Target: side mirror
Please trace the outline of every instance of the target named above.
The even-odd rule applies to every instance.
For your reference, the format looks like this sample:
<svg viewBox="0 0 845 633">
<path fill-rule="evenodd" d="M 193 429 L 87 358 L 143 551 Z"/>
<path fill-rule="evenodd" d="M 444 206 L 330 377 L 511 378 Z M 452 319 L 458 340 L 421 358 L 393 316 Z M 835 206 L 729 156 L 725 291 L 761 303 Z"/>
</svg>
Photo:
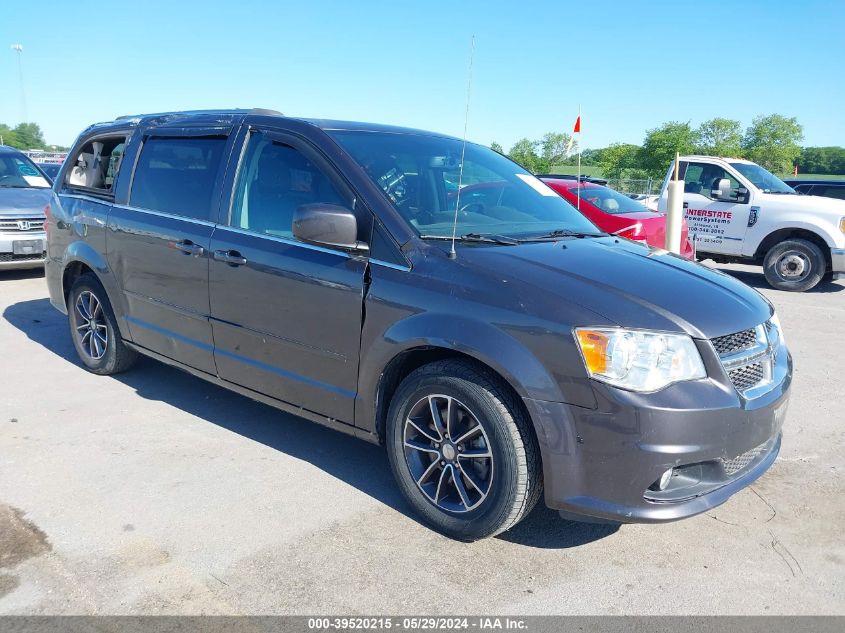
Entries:
<svg viewBox="0 0 845 633">
<path fill-rule="evenodd" d="M 744 187 L 740 187 L 736 189 L 737 197 L 737 202 L 741 204 L 748 203 L 750 197 L 748 189 Z"/>
<path fill-rule="evenodd" d="M 362 252 L 368 251 L 368 246 L 357 240 L 357 221 L 353 212 L 349 209 L 340 205 L 321 203 L 300 205 L 293 214 L 292 230 L 294 237 L 304 242 L 329 247 Z"/>
<path fill-rule="evenodd" d="M 731 196 L 733 192 L 730 185 L 730 180 L 723 178 L 718 181 L 717 188 L 711 189 L 711 197 L 718 201 L 731 202 L 735 202 L 736 198 Z"/>
</svg>

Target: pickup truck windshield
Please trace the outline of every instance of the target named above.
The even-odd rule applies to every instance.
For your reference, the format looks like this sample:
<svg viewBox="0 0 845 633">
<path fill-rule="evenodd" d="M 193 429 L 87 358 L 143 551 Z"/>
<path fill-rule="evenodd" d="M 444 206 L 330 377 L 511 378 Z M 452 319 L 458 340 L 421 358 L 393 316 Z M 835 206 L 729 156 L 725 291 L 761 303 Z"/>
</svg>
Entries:
<svg viewBox="0 0 845 633">
<path fill-rule="evenodd" d="M 728 163 L 764 193 L 772 193 L 793 194 L 797 192 L 770 172 L 756 164 L 735 162 Z"/>
<path fill-rule="evenodd" d="M 19 155 L 10 155 L 0 155 L 0 188 L 50 188 L 50 183 L 28 158 L 23 157 Z"/>
<path fill-rule="evenodd" d="M 457 139 L 409 133 L 337 130 L 328 132 L 363 168 L 375 184 L 380 187 L 395 208 L 421 236 L 434 238 L 451 237 L 456 208 L 458 208 L 456 235 L 497 236 L 498 241 L 485 241 L 489 243 L 503 243 L 502 237 L 529 238 L 561 231 L 560 235 L 601 233 L 594 225 L 544 183 L 507 158 L 484 146 L 466 143 L 462 180 L 460 174 L 463 142 Z"/>
</svg>

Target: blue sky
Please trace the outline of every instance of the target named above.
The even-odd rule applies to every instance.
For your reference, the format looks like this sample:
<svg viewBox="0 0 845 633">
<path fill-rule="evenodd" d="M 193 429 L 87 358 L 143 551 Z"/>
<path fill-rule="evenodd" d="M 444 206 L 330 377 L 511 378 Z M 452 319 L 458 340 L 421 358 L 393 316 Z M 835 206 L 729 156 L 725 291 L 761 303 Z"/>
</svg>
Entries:
<svg viewBox="0 0 845 633">
<path fill-rule="evenodd" d="M 600 147 L 614 141 L 640 143 L 646 130 L 671 119 L 699 123 L 716 115 L 740 120 L 745 127 L 756 114 L 778 113 L 797 117 L 804 127 L 806 145 L 845 145 L 845 70 L 845 4 L 842 0 L 663 2 L 580 2 L 372 1 L 191 2 L 148 0 L 140 3 L 38 0 L 6 3 L 0 34 L 0 122 L 16 124 L 22 117 L 16 56 L 10 45 L 22 43 L 28 119 L 40 123 L 49 143 L 69 144 L 87 124 L 129 113 L 212 107 L 269 107 L 294 115 L 394 123 L 462 135 L 470 38 L 474 33 L 476 46 L 468 137 L 488 145 L 494 139 L 507 148 L 520 137 L 538 138 L 548 131 L 570 131 L 580 103 L 583 109 L 583 146 Z"/>
</svg>

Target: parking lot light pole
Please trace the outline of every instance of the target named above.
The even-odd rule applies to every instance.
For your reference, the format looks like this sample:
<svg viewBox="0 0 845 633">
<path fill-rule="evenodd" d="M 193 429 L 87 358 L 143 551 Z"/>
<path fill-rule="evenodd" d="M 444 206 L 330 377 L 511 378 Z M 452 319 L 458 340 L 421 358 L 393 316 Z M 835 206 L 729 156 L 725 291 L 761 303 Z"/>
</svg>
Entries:
<svg viewBox="0 0 845 633">
<path fill-rule="evenodd" d="M 21 96 L 21 117 L 22 115 L 21 123 L 27 123 L 27 110 L 26 103 L 24 79 L 22 67 L 22 54 L 23 48 L 22 44 L 18 43 L 11 46 L 12 50 L 17 53 Z"/>
</svg>

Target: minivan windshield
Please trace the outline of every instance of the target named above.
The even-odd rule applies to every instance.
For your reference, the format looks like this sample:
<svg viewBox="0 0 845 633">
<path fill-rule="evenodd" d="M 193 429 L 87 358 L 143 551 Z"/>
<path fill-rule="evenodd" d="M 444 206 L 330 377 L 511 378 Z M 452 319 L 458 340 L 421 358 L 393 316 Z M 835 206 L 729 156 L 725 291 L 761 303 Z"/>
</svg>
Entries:
<svg viewBox="0 0 845 633">
<path fill-rule="evenodd" d="M 543 182 L 504 156 L 484 146 L 467 143 L 463 157 L 463 173 L 461 178 L 462 141 L 452 138 L 409 133 L 336 130 L 328 132 L 358 162 L 395 208 L 423 238 L 451 238 L 457 208 L 457 235 L 466 237 L 490 236 L 519 239 L 575 234 L 600 235 L 601 231 Z M 494 243 L 507 243 L 504 239 Z"/>
<path fill-rule="evenodd" d="M 50 188 L 50 183 L 34 164 L 24 155 L 5 153 L 0 155 L 0 188 Z"/>
<path fill-rule="evenodd" d="M 795 194 L 795 190 L 764 168 L 754 163 L 734 162 L 730 162 L 731 166 L 750 181 L 755 186 L 764 193 L 772 193 Z"/>
</svg>

